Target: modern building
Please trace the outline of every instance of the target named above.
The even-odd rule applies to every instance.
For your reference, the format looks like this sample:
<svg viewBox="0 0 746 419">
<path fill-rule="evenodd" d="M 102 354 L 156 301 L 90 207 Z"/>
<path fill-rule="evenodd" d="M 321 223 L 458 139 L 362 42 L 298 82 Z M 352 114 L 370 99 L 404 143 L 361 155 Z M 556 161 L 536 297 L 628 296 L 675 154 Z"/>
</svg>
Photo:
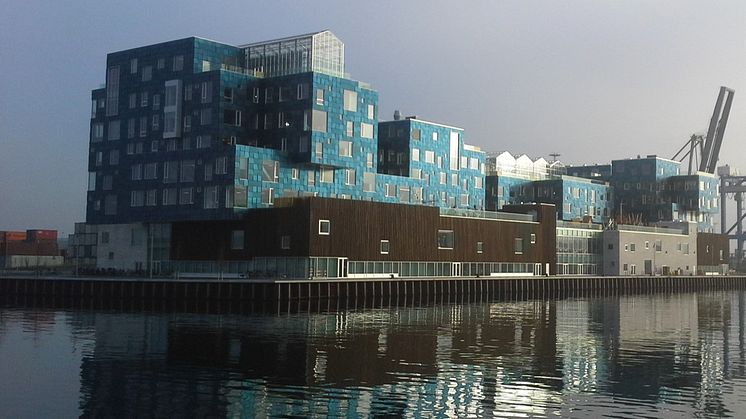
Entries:
<svg viewBox="0 0 746 419">
<path fill-rule="evenodd" d="M 344 71 L 344 44 L 328 30 L 281 39 L 236 46 L 193 37 L 108 54 L 105 87 L 92 91 L 92 98 L 87 225 L 72 242 L 79 261 L 95 252 L 96 268 L 131 271 L 156 270 L 170 258 L 171 248 L 177 240 L 172 234 L 173 223 L 196 221 L 227 222 L 243 220 L 256 209 L 272 209 L 276 198 L 319 197 L 422 205 L 453 209 L 484 210 L 485 153 L 465 143 L 464 129 L 411 117 L 378 124 L 378 94 L 368 84 L 350 79 Z M 85 236 L 95 234 L 95 242 Z"/>
<path fill-rule="evenodd" d="M 692 275 L 697 273 L 697 230 L 696 223 L 682 222 L 660 223 L 654 227 L 627 225 L 618 225 L 614 228 L 603 231 L 603 253 L 604 275 Z"/>
<path fill-rule="evenodd" d="M 607 271 L 607 263 L 627 263 L 598 247 L 608 234 L 601 229 L 613 218 L 620 224 L 678 220 L 697 222 L 702 233 L 714 231 L 713 216 L 718 210 L 716 177 L 708 174 L 679 175 L 679 162 L 653 157 L 613 161 L 611 165 L 565 167 L 560 163 L 503 153 L 489 155 L 468 143 L 465 129 L 412 116 L 379 122 L 378 93 L 365 83 L 350 78 L 345 71 L 344 44 L 328 30 L 303 35 L 236 46 L 193 37 L 111 53 L 107 57 L 105 86 L 92 91 L 92 103 L 86 224 L 77 225 L 70 242 L 70 255 L 76 266 L 108 270 L 157 273 L 192 270 L 205 272 L 229 266 L 229 271 L 308 276 L 395 274 L 401 276 L 524 273 L 598 274 Z M 693 272 L 697 263 L 673 267 L 673 262 L 666 265 L 673 272 Z M 440 240 L 453 248 L 430 248 Z M 322 232 L 333 223 L 335 235 Z"/>
<path fill-rule="evenodd" d="M 564 168 L 568 174 L 593 180 L 609 181 L 613 191 L 612 217 L 619 223 L 632 224 L 650 224 L 662 221 L 696 221 L 700 232 L 715 232 L 715 218 L 719 211 L 719 189 L 717 176 L 701 171 L 691 175 L 681 175 L 681 162 L 666 159 L 653 155 L 633 159 L 614 160 L 610 165 L 571 166 Z"/>
<path fill-rule="evenodd" d="M 404 119 L 380 122 L 378 133 L 378 162 L 379 182 L 384 185 L 384 202 L 422 203 L 435 206 L 453 208 L 468 208 L 480 210 L 485 209 L 485 153 L 478 148 L 464 143 L 464 129 L 422 120 L 413 115 Z"/>
</svg>

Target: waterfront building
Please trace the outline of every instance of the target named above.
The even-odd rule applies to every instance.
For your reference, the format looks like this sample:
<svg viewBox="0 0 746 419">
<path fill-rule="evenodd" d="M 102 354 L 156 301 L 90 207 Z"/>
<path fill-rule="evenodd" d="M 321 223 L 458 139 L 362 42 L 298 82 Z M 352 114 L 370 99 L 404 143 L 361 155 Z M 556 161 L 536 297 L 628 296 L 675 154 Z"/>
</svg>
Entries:
<svg viewBox="0 0 746 419">
<path fill-rule="evenodd" d="M 195 262 L 194 269 L 222 269 L 221 262 L 231 263 L 237 272 L 270 272 L 295 276 L 342 276 L 392 274 L 404 276 L 521 273 L 598 274 L 605 271 L 605 253 L 600 249 L 601 227 L 614 217 L 619 221 L 689 220 L 699 222 L 699 231 L 712 231 L 717 205 L 717 181 L 711 174 L 679 175 L 679 163 L 651 156 L 635 160 L 615 160 L 612 164 L 566 168 L 560 163 L 503 153 L 489 155 L 466 143 L 465 129 L 412 116 L 379 122 L 378 93 L 365 83 L 350 78 L 345 72 L 344 44 L 328 30 L 308 34 L 238 46 L 192 37 L 108 54 L 105 86 L 93 90 L 88 170 L 87 223 L 77 227 L 70 243 L 75 266 L 142 272 L 184 271 L 185 262 Z M 334 235 L 344 246 L 332 245 L 321 229 L 332 220 L 320 216 L 317 208 L 345 208 L 346 214 L 323 215 L 355 218 L 333 221 L 337 225 L 353 222 L 368 228 L 363 236 L 352 227 Z M 452 231 L 453 249 L 431 248 L 418 243 L 439 240 L 441 231 Z M 552 254 L 518 251 L 518 238 L 527 246 L 550 246 Z M 400 251 L 403 244 L 432 251 L 430 256 Z M 552 234 L 545 231 L 550 222 L 542 204 L 553 208 Z M 401 230 L 380 238 L 372 230 L 390 231 L 389 224 Z M 290 219 L 304 230 L 284 231 Z M 495 238 L 468 232 L 479 226 Z M 430 211 L 411 217 L 409 225 L 401 222 L 417 211 Z M 349 243 L 365 242 L 359 249 L 350 249 Z M 451 225 L 456 218 L 466 224 Z"/>
<path fill-rule="evenodd" d="M 618 225 L 612 229 L 608 229 L 603 232 L 603 253 L 604 275 L 692 275 L 697 273 L 697 228 L 696 223 L 682 222 L 659 223 L 655 226 Z"/>
<path fill-rule="evenodd" d="M 172 223 L 193 220 L 239 220 L 254 209 L 273 207 L 275 199 L 311 196 L 476 209 L 484 209 L 484 154 L 477 148 L 464 143 L 464 129 L 411 118 L 384 124 L 387 133 L 406 130 L 407 143 L 414 140 L 402 159 L 407 169 L 395 174 L 380 156 L 390 155 L 392 135 L 386 135 L 379 146 L 378 93 L 367 84 L 349 78 L 344 71 L 344 44 L 328 30 L 309 34 L 238 46 L 193 37 L 108 54 L 105 86 L 92 92 L 87 223 L 96 226 L 96 246 L 85 245 L 95 250 L 99 268 L 142 270 L 168 258 Z"/>
<path fill-rule="evenodd" d="M 553 205 L 541 204 L 505 207 L 509 212 L 495 212 L 313 197 L 304 198 L 278 199 L 274 209 L 257 209 L 238 221 L 177 222 L 173 224 L 172 260 L 168 270 L 175 272 L 231 272 L 259 276 L 317 277 L 418 276 L 486 276 L 510 273 L 536 275 L 555 272 L 555 217 Z M 279 220 L 294 220 L 290 224 Z"/>
</svg>

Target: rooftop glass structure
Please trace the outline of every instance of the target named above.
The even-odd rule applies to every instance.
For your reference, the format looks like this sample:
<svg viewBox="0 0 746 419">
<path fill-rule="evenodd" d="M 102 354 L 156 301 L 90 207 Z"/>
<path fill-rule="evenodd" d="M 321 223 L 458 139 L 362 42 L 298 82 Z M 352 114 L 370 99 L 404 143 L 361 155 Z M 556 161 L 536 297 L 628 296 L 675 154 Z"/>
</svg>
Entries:
<svg viewBox="0 0 746 419">
<path fill-rule="evenodd" d="M 313 71 L 337 77 L 344 77 L 345 68 L 344 63 L 344 43 L 331 32 L 327 30 L 319 32 L 268 41 L 240 46 L 245 51 L 247 68 L 266 77 L 274 77 Z"/>
</svg>

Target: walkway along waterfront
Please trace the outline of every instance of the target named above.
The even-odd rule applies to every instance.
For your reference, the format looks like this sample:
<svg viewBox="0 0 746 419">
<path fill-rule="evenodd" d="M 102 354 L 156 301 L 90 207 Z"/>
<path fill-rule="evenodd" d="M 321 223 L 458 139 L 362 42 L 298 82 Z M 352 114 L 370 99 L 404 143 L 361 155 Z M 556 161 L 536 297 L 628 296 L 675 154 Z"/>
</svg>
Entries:
<svg viewBox="0 0 746 419">
<path fill-rule="evenodd" d="M 447 299 L 454 297 L 475 297 L 521 299 L 574 296 L 603 296 L 621 293 L 693 291 L 736 288 L 746 285 L 746 276 L 680 276 L 570 277 L 566 276 L 548 277 L 527 276 L 523 277 L 459 277 L 411 279 L 387 278 L 294 280 L 242 280 L 196 279 L 184 280 L 162 279 L 149 280 L 145 279 L 50 277 L 0 277 L 0 296 L 43 296 L 67 298 L 117 299 L 122 300 L 225 301 L 285 302 L 302 300 L 351 299 L 375 300 L 380 298 L 425 301 Z"/>
</svg>

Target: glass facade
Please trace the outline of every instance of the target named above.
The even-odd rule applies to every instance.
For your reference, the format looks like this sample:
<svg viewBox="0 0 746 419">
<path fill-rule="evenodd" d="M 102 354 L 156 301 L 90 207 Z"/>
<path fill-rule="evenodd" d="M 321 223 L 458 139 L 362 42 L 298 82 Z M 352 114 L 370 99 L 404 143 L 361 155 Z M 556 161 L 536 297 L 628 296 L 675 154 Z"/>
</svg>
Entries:
<svg viewBox="0 0 746 419">
<path fill-rule="evenodd" d="M 571 223 L 558 222 L 556 242 L 557 246 L 557 273 L 561 275 L 565 274 L 578 275 L 603 275 L 603 243 L 602 236 L 603 230 L 598 225 L 585 225 L 588 227 L 575 226 Z"/>
<path fill-rule="evenodd" d="M 246 67 L 255 74 L 267 77 L 274 77 L 313 71 L 337 77 L 344 77 L 344 45 L 335 35 L 328 31 L 323 31 L 317 33 L 275 40 L 248 45 L 243 47 L 246 55 Z"/>
</svg>

